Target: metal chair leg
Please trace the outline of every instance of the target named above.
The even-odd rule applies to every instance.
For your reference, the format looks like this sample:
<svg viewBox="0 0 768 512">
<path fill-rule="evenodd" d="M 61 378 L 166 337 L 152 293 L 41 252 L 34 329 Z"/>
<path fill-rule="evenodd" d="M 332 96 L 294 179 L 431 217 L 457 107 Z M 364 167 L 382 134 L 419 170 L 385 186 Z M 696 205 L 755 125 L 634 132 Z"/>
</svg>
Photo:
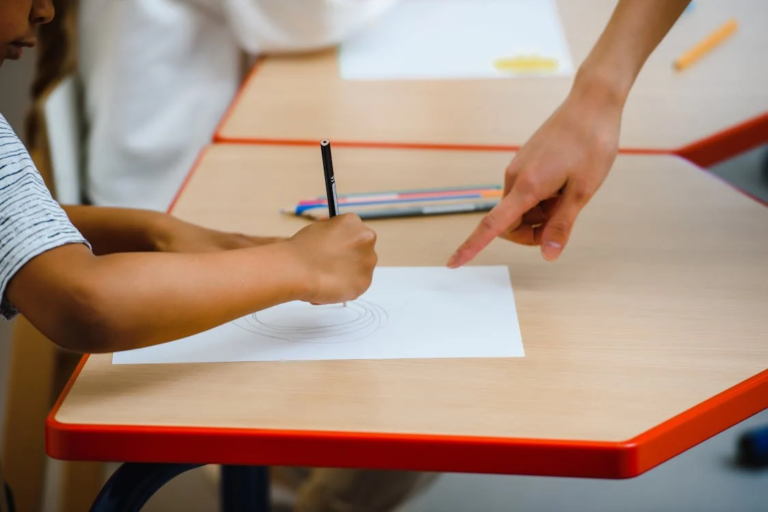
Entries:
<svg viewBox="0 0 768 512">
<path fill-rule="evenodd" d="M 270 502 L 270 487 L 269 468 L 256 466 L 222 466 L 221 490 L 222 512 L 269 512 L 271 507 Z"/>
<path fill-rule="evenodd" d="M 189 470 L 199 467 L 199 464 L 160 464 L 138 463 L 124 463 L 111 477 L 99 494 L 91 508 L 91 512 L 139 512 L 146 503 L 162 486 L 177 476 Z"/>
</svg>

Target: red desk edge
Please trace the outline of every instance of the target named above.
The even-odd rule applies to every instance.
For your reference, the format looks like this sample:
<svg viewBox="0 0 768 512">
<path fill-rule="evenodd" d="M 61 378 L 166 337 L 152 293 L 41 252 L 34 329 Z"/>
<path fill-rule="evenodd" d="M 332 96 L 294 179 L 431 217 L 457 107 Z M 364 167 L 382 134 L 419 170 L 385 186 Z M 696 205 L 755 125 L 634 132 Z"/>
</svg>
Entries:
<svg viewBox="0 0 768 512">
<path fill-rule="evenodd" d="M 614 479 L 635 477 L 757 413 L 768 408 L 768 369 L 627 441 L 617 442 L 370 433 L 191 427 L 65 424 L 55 420 L 59 409 L 88 359 L 84 356 L 46 420 L 46 447 L 49 457 L 66 460 L 198 463 L 399 469 L 430 471 L 580 477 Z M 679 156 L 700 167 L 709 166 L 768 141 L 768 112 L 678 150 L 664 150 L 621 148 L 620 154 L 665 154 Z M 456 145 L 334 141 L 334 145 L 343 147 L 483 151 L 516 151 L 517 146 Z M 313 140 L 233 139 L 221 138 L 220 131 L 242 98 L 243 85 L 215 131 L 214 143 L 305 146 L 318 144 Z M 171 212 L 208 148 L 202 150 L 169 208 Z M 260 62 L 256 61 L 244 84 L 249 83 L 257 74 Z"/>
<path fill-rule="evenodd" d="M 66 424 L 56 421 L 56 414 L 89 357 L 84 356 L 46 421 L 46 451 L 53 458 L 65 460 L 183 463 L 209 463 L 243 465 L 333 467 L 355 467 L 449 472 L 579 477 L 614 479 L 635 477 L 768 407 L 768 369 L 645 432 L 624 442 L 616 442 L 369 433 L 192 427 Z"/>
<path fill-rule="evenodd" d="M 701 167 L 708 167 L 768 142 L 768 112 L 763 112 L 734 126 L 726 128 L 701 140 L 692 142 L 680 148 L 642 148 L 620 147 L 619 154 L 667 154 L 680 156 Z M 319 140 L 293 139 L 278 139 L 259 137 L 230 137 L 222 135 L 223 130 L 241 101 L 246 88 L 257 76 L 263 59 L 257 59 L 214 132 L 213 142 L 221 143 L 298 146 L 316 146 Z M 447 144 L 443 143 L 424 143 L 333 140 L 334 146 L 347 147 L 410 149 L 499 151 L 518 151 L 520 145 Z"/>
<path fill-rule="evenodd" d="M 69 424 L 56 421 L 56 415 L 89 357 L 84 356 L 46 420 L 46 451 L 51 457 L 64 460 L 200 463 L 326 467 L 360 467 L 376 469 L 402 469 L 428 471 L 581 477 L 614 479 L 635 477 L 751 416 L 768 408 L 768 369 L 627 441 L 619 442 L 372 433 L 190 427 Z M 206 152 L 207 147 L 199 155 L 168 210 L 172 211 Z"/>
</svg>

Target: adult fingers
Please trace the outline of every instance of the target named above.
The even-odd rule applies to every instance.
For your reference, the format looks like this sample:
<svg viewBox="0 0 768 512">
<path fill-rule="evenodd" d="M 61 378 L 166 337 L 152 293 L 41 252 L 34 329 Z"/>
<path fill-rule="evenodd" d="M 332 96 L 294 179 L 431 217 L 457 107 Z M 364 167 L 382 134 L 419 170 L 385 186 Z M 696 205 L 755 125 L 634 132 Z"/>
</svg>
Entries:
<svg viewBox="0 0 768 512">
<path fill-rule="evenodd" d="M 518 221 L 526 212 L 536 206 L 540 200 L 535 194 L 528 192 L 529 188 L 516 187 L 511 190 L 509 194 L 504 197 L 500 203 L 485 216 L 472 233 L 450 258 L 447 265 L 451 268 L 457 268 L 469 262 L 495 238 L 507 230 L 513 223 Z"/>
<path fill-rule="evenodd" d="M 522 166 L 522 164 L 517 163 L 521 161 L 519 153 L 517 153 L 505 171 L 504 178 L 504 185 L 503 194 L 504 196 L 508 195 L 513 188 Z"/>
<path fill-rule="evenodd" d="M 523 215 L 521 225 L 537 225 L 544 224 L 548 217 L 545 213 L 543 207 L 543 202 L 531 209 Z"/>
<path fill-rule="evenodd" d="M 557 196 L 541 202 L 535 207 L 524 214 L 521 220 L 511 225 L 500 237 L 511 242 L 523 245 L 534 246 L 541 244 L 541 236 L 543 231 L 543 227 L 552 214 L 560 200 L 561 196 Z"/>
<path fill-rule="evenodd" d="M 509 231 L 500 235 L 500 238 L 522 245 L 531 246 L 537 246 L 541 244 L 541 237 L 543 229 L 543 226 L 538 226 L 524 225 L 513 231 Z"/>
<path fill-rule="evenodd" d="M 549 261 L 555 261 L 560 255 L 568 242 L 573 227 L 580 212 L 591 196 L 580 184 L 568 184 L 559 203 L 551 214 L 551 218 L 545 223 L 541 236 L 541 246 L 542 256 Z"/>
</svg>

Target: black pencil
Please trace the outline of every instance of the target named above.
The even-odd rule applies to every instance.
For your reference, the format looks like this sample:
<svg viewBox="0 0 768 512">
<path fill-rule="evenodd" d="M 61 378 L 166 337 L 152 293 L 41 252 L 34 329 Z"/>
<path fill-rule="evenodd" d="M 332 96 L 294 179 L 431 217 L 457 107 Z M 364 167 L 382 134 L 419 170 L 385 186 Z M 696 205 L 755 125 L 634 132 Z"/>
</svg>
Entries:
<svg viewBox="0 0 768 512">
<path fill-rule="evenodd" d="M 326 191 L 329 213 L 329 217 L 332 218 L 339 214 L 338 202 L 331 152 L 331 145 L 329 140 L 325 139 L 320 142 L 321 152 L 325 178 Z"/>
<path fill-rule="evenodd" d="M 329 140 L 323 139 L 320 143 L 323 167 L 324 171 L 326 190 L 327 200 L 329 212 L 329 219 L 339 214 L 338 201 L 336 190 L 335 178 L 333 168 L 331 152 L 331 145 Z M 344 302 L 342 306 L 346 307 L 346 302 Z"/>
</svg>

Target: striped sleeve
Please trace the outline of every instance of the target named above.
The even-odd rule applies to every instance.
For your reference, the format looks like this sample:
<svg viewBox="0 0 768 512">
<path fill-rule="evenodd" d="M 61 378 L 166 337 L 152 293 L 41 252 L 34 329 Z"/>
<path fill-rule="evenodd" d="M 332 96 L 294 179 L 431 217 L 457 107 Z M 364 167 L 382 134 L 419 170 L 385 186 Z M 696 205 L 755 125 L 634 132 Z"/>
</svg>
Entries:
<svg viewBox="0 0 768 512">
<path fill-rule="evenodd" d="M 0 315 L 10 320 L 18 311 L 5 298 L 6 287 L 13 276 L 31 259 L 47 251 L 66 244 L 76 243 L 89 244 L 72 224 L 63 210 L 50 194 L 28 153 L 3 116 L 0 114 Z"/>
</svg>

